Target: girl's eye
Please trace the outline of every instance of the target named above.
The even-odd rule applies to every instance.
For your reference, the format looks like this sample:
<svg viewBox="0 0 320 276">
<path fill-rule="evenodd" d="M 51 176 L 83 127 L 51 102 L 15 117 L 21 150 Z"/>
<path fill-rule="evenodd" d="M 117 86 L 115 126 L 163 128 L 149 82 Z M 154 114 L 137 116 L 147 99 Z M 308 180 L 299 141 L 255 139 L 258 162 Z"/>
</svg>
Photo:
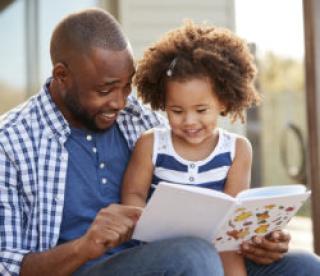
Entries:
<svg viewBox="0 0 320 276">
<path fill-rule="evenodd" d="M 175 114 L 181 114 L 183 112 L 180 110 L 170 110 Z"/>
<path fill-rule="evenodd" d="M 207 109 L 200 109 L 196 111 L 199 113 L 203 113 L 207 111 Z"/>
</svg>

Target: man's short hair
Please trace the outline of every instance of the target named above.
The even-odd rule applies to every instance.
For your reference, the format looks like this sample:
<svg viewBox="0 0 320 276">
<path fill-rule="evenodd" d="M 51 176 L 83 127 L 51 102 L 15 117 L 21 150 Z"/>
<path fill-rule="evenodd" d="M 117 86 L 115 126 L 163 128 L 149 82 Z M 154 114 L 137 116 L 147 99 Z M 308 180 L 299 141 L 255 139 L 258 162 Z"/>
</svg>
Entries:
<svg viewBox="0 0 320 276">
<path fill-rule="evenodd" d="M 51 60 L 53 65 L 59 62 L 65 62 L 73 54 L 77 55 L 80 54 L 87 54 L 93 48 L 100 48 L 118 51 L 124 49 L 128 46 L 128 42 L 119 24 L 113 16 L 104 10 L 96 8 L 90 8 L 71 14 L 66 17 L 58 24 L 54 30 L 51 38 L 50 49 Z"/>
</svg>

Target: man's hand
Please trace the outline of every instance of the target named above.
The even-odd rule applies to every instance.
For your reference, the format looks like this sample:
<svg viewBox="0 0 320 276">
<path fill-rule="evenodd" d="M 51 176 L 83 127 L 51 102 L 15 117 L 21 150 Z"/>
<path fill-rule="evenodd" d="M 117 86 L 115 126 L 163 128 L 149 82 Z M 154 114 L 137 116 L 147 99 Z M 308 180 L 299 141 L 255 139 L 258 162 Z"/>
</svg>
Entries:
<svg viewBox="0 0 320 276">
<path fill-rule="evenodd" d="M 289 241 L 291 240 L 290 234 L 284 231 L 275 231 L 264 237 L 255 237 L 249 242 L 244 242 L 241 246 L 240 253 L 245 257 L 259 264 L 270 264 L 275 261 L 281 259 L 288 250 Z"/>
<path fill-rule="evenodd" d="M 84 252 L 78 252 L 82 255 L 86 256 L 87 260 L 93 259 L 98 257 L 105 253 L 105 251 L 115 247 L 130 239 L 132 235 L 134 227 L 143 210 L 141 208 L 116 204 L 113 204 L 100 210 L 97 215 L 91 226 L 88 230 L 85 235 L 78 240 L 78 250 Z"/>
<path fill-rule="evenodd" d="M 99 257 L 107 250 L 114 247 L 131 238 L 132 232 L 137 221 L 141 214 L 142 209 L 137 207 L 126 206 L 115 204 L 109 206 L 100 210 L 92 224 L 84 236 L 76 240 L 70 241 L 43 252 L 32 252 L 24 256 L 21 267 L 20 275 L 28 276 L 31 275 L 71 275 L 77 269 L 91 259 Z"/>
</svg>

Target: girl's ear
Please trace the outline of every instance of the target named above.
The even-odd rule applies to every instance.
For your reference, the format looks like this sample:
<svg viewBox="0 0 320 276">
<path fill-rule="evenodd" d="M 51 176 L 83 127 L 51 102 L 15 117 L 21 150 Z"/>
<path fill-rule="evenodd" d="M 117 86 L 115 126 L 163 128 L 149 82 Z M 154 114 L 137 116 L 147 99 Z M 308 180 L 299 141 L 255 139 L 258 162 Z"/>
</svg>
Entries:
<svg viewBox="0 0 320 276">
<path fill-rule="evenodd" d="M 222 116 L 226 116 L 227 114 L 227 109 L 225 105 L 223 104 L 221 104 L 220 109 L 220 115 Z"/>
<path fill-rule="evenodd" d="M 222 116 L 226 116 L 227 114 L 228 113 L 224 110 L 220 112 L 221 117 Z"/>
</svg>

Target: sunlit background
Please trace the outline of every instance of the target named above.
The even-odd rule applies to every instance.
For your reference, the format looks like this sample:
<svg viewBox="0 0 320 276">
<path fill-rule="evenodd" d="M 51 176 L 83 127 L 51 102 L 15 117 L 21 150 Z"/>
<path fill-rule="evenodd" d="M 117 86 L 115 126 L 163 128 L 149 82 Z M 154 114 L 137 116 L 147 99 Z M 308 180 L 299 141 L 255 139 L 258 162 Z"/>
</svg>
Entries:
<svg viewBox="0 0 320 276">
<path fill-rule="evenodd" d="M 58 20 L 70 12 L 92 6 L 103 6 L 111 10 L 122 24 L 132 42 L 136 57 L 140 57 L 145 47 L 170 28 L 180 25 L 184 17 L 192 18 L 196 21 L 206 21 L 231 28 L 250 43 L 255 43 L 255 52 L 260 73 L 257 83 L 264 100 L 257 113 L 248 118 L 248 125 L 230 125 L 224 120 L 222 124 L 235 131 L 245 133 L 249 130 L 248 135 L 250 139 L 250 122 L 254 125 L 258 124 L 259 133 L 253 133 L 253 140 L 258 139 L 255 145 L 257 155 L 253 180 L 253 186 L 305 181 L 302 176 L 295 179 L 288 177 L 288 169 L 294 176 L 294 170 L 298 170 L 303 157 L 299 150 L 299 142 L 291 130 L 286 130 L 288 124 L 294 124 L 304 135 L 305 131 L 304 79 L 303 64 L 304 51 L 302 5 L 301 0 L 235 0 L 169 1 L 126 0 L 118 1 L 108 1 L 88 0 L 68 1 L 60 0 L 54 1 L 44 0 L 32 1 L 20 0 L 12 1 L 2 0 L 3 6 L 0 16 L 0 33 L 1 37 L 0 50 L 1 63 L 0 70 L 0 83 L 1 93 L 0 112 L 4 112 L 36 92 L 51 72 L 49 52 L 49 43 L 51 32 Z M 296 150 L 291 151 L 282 149 L 286 156 L 290 154 L 287 171 L 281 162 L 280 149 L 281 139 L 285 139 L 287 146 Z"/>
<path fill-rule="evenodd" d="M 79 0 L 75 1 L 55 0 L 0 0 L 0 63 L 0 115 L 38 91 L 45 79 L 50 76 L 51 68 L 49 53 L 49 42 L 51 33 L 56 23 L 66 14 L 86 7 L 99 6 L 109 10 L 120 22 L 132 43 L 137 59 L 141 56 L 145 47 L 171 28 L 179 26 L 184 18 L 193 18 L 196 22 L 206 21 L 221 26 L 228 27 L 250 43 L 259 69 L 257 86 L 263 97 L 263 103 L 259 108 L 249 111 L 246 125 L 231 125 L 225 120 L 221 121 L 223 126 L 237 132 L 246 134 L 253 144 L 254 152 L 254 161 L 252 179 L 252 186 L 275 185 L 293 183 L 305 183 L 305 145 L 307 136 L 306 125 L 304 74 L 304 42 L 302 8 L 302 0 L 163 0 L 159 1 L 145 0 Z M 300 213 L 308 217 L 310 211 L 306 208 Z"/>
</svg>

